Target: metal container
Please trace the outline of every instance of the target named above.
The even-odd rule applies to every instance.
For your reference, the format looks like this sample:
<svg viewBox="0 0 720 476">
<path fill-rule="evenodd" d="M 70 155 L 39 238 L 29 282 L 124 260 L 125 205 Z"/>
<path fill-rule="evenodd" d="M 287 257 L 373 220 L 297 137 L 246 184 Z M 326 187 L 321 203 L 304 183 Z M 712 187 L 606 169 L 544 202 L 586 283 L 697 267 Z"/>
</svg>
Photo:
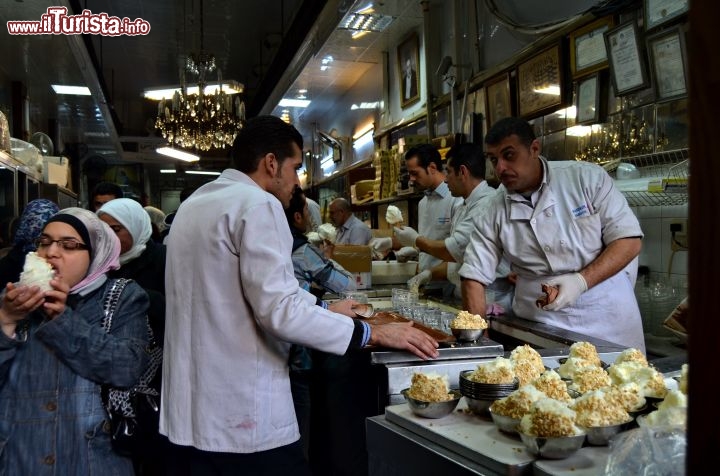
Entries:
<svg viewBox="0 0 720 476">
<path fill-rule="evenodd" d="M 437 419 L 448 415 L 456 408 L 462 396 L 458 390 L 450 390 L 449 393 L 453 395 L 453 399 L 451 400 L 439 402 L 427 402 L 410 397 L 408 394 L 409 389 L 404 389 L 402 393 L 407 401 L 410 408 L 415 415 L 427 418 Z"/>
</svg>

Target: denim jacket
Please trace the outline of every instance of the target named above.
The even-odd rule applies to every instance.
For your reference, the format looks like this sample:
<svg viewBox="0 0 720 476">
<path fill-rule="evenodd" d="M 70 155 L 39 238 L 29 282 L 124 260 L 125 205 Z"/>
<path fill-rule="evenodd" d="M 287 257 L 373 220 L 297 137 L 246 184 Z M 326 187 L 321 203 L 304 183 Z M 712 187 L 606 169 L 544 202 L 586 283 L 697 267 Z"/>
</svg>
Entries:
<svg viewBox="0 0 720 476">
<path fill-rule="evenodd" d="M 25 341 L 19 331 L 15 340 L 0 332 L 0 476 L 19 475 L 133 475 L 131 459 L 118 456 L 112 449 L 100 395 L 100 385 L 106 383 L 119 387 L 128 387 L 136 382 L 147 363 L 147 338 L 146 315 L 149 297 L 135 282 L 129 283 L 119 299 L 110 334 L 102 328 L 104 294 L 114 281 L 109 280 L 98 289 L 85 296 L 70 295 L 68 301 L 72 302 L 59 317 L 49 321 L 40 311 L 35 311 L 17 325 L 28 329 Z"/>
</svg>

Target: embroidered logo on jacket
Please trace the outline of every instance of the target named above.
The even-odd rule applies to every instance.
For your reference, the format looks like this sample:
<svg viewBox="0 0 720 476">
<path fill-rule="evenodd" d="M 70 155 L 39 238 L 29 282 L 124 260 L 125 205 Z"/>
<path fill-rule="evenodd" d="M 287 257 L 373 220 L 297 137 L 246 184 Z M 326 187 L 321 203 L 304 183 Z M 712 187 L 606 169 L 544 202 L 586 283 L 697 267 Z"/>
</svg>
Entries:
<svg viewBox="0 0 720 476">
<path fill-rule="evenodd" d="M 572 212 L 575 218 L 586 216 L 590 214 L 587 206 L 585 204 L 573 209 Z"/>
</svg>

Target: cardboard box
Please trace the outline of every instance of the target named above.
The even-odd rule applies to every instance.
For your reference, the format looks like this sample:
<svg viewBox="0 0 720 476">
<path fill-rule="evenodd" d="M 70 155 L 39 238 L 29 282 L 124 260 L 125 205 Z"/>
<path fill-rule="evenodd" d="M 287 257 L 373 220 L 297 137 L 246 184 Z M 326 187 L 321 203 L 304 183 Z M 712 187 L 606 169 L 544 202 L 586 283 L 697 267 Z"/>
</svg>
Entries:
<svg viewBox="0 0 720 476">
<path fill-rule="evenodd" d="M 355 275 L 356 285 L 357 289 L 369 289 L 372 285 L 372 250 L 370 246 L 352 245 L 335 245 L 333 259 L 339 263 L 344 268 Z"/>
<path fill-rule="evenodd" d="M 66 187 L 68 183 L 69 169 L 69 160 L 64 157 L 55 157 L 47 156 L 43 158 L 43 181 L 46 183 L 56 184 L 62 187 Z"/>
</svg>

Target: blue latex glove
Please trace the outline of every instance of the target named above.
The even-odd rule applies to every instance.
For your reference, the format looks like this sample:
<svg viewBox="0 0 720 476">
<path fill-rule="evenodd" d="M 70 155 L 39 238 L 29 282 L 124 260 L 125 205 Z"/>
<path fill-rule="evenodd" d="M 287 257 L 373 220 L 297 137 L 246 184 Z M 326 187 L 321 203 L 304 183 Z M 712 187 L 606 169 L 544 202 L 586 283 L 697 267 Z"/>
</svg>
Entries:
<svg viewBox="0 0 720 476">
<path fill-rule="evenodd" d="M 395 235 L 402 246 L 414 247 L 416 239 L 419 235 L 417 231 L 412 228 L 407 226 L 401 228 L 397 227 L 394 227 Z"/>
<path fill-rule="evenodd" d="M 543 307 L 544 310 L 555 311 L 574 304 L 582 293 L 588 289 L 586 281 L 580 273 L 567 273 L 569 274 L 560 275 L 552 278 L 545 283 L 557 287 L 559 291 L 556 299 L 551 303 Z"/>
</svg>

